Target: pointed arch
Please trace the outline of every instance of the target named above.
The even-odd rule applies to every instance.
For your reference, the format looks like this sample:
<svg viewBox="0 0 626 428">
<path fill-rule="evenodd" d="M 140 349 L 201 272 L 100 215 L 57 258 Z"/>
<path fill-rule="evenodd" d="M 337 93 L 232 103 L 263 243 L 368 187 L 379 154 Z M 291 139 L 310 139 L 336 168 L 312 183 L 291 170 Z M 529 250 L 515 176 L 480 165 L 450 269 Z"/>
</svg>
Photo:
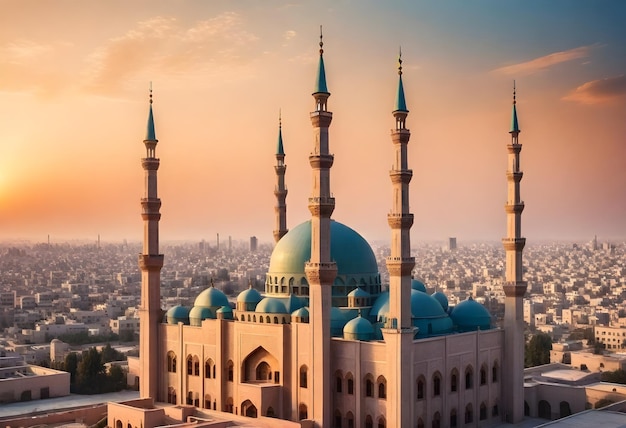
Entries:
<svg viewBox="0 0 626 428">
<path fill-rule="evenodd" d="M 440 428 L 441 424 L 441 416 L 439 412 L 435 412 L 434 416 L 433 414 L 432 424 L 432 428 Z"/>
<path fill-rule="evenodd" d="M 171 373 L 176 373 L 176 367 L 177 361 L 176 354 L 172 351 L 168 351 L 167 356 L 167 371 Z"/>
<path fill-rule="evenodd" d="M 335 409 L 334 414 L 334 420 L 333 427 L 336 428 L 342 428 L 342 417 L 341 413 L 339 409 Z"/>
<path fill-rule="evenodd" d="M 305 403 L 300 403 L 298 408 L 299 420 L 309 419 L 308 418 L 308 409 Z"/>
<path fill-rule="evenodd" d="M 347 372 L 345 377 L 346 379 L 347 394 L 352 395 L 354 394 L 354 378 L 351 372 Z"/>
<path fill-rule="evenodd" d="M 485 402 L 483 402 L 480 404 L 479 411 L 479 420 L 486 420 L 487 418 L 487 406 Z"/>
<path fill-rule="evenodd" d="M 425 398 L 426 380 L 424 376 L 420 375 L 417 380 L 416 383 L 416 396 L 417 400 L 422 400 Z"/>
<path fill-rule="evenodd" d="M 268 380 L 272 380 L 272 373 L 274 372 L 278 373 L 279 364 L 277 359 L 262 346 L 258 346 L 245 357 L 242 363 L 242 367 L 241 382 L 267 382 Z"/>
<path fill-rule="evenodd" d="M 378 398 L 381 399 L 386 399 L 387 397 L 386 398 L 387 383 L 385 377 L 381 375 L 381 376 L 378 377 L 377 382 Z"/>
<path fill-rule="evenodd" d="M 468 403 L 465 409 L 465 422 L 466 424 L 473 423 L 473 408 L 471 403 Z"/>
<path fill-rule="evenodd" d="M 371 416 L 369 415 L 367 415 L 365 419 L 365 428 L 373 428 L 373 421 Z"/>
<path fill-rule="evenodd" d="M 487 365 L 485 364 L 483 364 L 480 369 L 480 385 L 482 386 L 487 384 Z"/>
<path fill-rule="evenodd" d="M 433 375 L 432 381 L 433 385 L 433 396 L 440 396 L 441 394 L 441 375 L 439 371 L 436 371 Z"/>
<path fill-rule="evenodd" d="M 459 373 L 457 368 L 453 368 L 450 375 L 450 392 L 455 393 L 453 392 L 458 392 Z"/>
<path fill-rule="evenodd" d="M 300 388 L 307 388 L 308 386 L 308 367 L 305 365 L 301 365 L 299 371 L 299 384 Z"/>
<path fill-rule="evenodd" d="M 465 389 L 472 389 L 473 387 L 473 369 L 471 365 L 468 365 L 465 370 Z"/>
<path fill-rule="evenodd" d="M 374 383 L 373 376 L 369 373 L 367 373 L 364 377 L 364 383 L 363 381 L 364 388 L 363 395 L 366 397 L 374 397 Z"/>
<path fill-rule="evenodd" d="M 226 377 L 229 382 L 233 382 L 234 378 L 234 364 L 232 360 L 228 360 L 226 368 L 227 374 L 226 372 Z"/>
<path fill-rule="evenodd" d="M 210 379 L 213 372 L 214 363 L 212 359 L 210 358 L 208 358 L 205 362 L 205 378 Z"/>
<path fill-rule="evenodd" d="M 456 428 L 458 425 L 457 411 L 456 408 L 452 408 L 450 412 L 450 417 L 449 424 L 450 428 Z"/>
<path fill-rule="evenodd" d="M 494 383 L 498 382 L 500 369 L 498 360 L 495 360 L 492 367 L 492 383 Z"/>
<path fill-rule="evenodd" d="M 385 417 L 381 415 L 378 419 L 377 428 L 386 428 L 386 422 Z"/>
<path fill-rule="evenodd" d="M 257 409 L 255 405 L 248 399 L 241 403 L 241 414 L 244 416 L 253 418 L 257 418 Z"/>
<path fill-rule="evenodd" d="M 342 372 L 339 370 L 338 369 L 335 373 L 335 379 L 336 389 L 335 389 L 337 393 L 342 393 L 343 389 L 343 379 Z"/>
<path fill-rule="evenodd" d="M 354 416 L 352 412 L 350 411 L 348 411 L 346 415 L 347 428 L 354 428 Z"/>
</svg>

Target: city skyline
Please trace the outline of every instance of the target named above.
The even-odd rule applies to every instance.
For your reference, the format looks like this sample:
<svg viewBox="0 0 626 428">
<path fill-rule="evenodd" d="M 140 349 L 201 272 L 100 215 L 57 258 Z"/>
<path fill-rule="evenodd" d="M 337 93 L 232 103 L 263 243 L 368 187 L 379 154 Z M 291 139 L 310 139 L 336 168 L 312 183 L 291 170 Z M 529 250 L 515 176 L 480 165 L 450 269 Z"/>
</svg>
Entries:
<svg viewBox="0 0 626 428">
<path fill-rule="evenodd" d="M 616 1 L 573 5 L 566 1 L 495 4 L 484 2 L 411 3 L 341 2 L 184 2 L 123 3 L 35 2 L 6 3 L 0 38 L 0 186 L 0 235 L 3 239 L 92 238 L 140 240 L 141 231 L 142 166 L 149 81 L 153 81 L 155 122 L 161 160 L 159 190 L 162 201 L 161 240 L 226 238 L 270 240 L 274 223 L 274 157 L 281 109 L 287 169 L 287 222 L 290 229 L 310 217 L 306 204 L 312 179 L 307 159 L 313 139 L 307 114 L 314 108 L 307 88 L 313 89 L 319 25 L 324 24 L 325 55 L 333 123 L 330 129 L 330 146 L 335 158 L 330 187 L 338 203 L 333 218 L 348 224 L 370 241 L 390 239 L 386 216 L 392 205 L 388 170 L 393 161 L 390 137 L 398 48 L 401 44 L 411 133 L 409 164 L 414 174 L 411 190 L 411 210 L 415 215 L 412 243 L 455 236 L 462 240 L 496 240 L 506 235 L 504 218 L 506 155 L 514 78 L 517 82 L 525 203 L 523 235 L 530 240 L 559 239 L 624 238 L 626 170 L 620 166 L 626 152 L 622 143 L 626 128 L 623 116 L 626 103 L 626 31 L 621 24 L 626 5 Z"/>
</svg>

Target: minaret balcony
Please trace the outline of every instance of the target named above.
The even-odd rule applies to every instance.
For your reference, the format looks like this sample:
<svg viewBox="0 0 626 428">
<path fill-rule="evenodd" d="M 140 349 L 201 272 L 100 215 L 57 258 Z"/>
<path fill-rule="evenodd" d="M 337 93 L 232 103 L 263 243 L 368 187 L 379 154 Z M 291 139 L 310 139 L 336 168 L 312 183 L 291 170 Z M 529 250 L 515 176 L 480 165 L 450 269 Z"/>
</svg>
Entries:
<svg viewBox="0 0 626 428">
<path fill-rule="evenodd" d="M 527 281 L 508 281 L 503 284 L 503 290 L 506 297 L 522 297 L 525 295 L 527 288 Z"/>
<path fill-rule="evenodd" d="M 525 245 L 526 239 L 524 238 L 503 238 L 502 241 L 505 251 L 522 251 Z"/>
<path fill-rule="evenodd" d="M 517 154 L 521 153 L 522 145 L 518 143 L 511 143 L 507 145 L 507 147 L 508 153 Z"/>
<path fill-rule="evenodd" d="M 388 213 L 388 222 L 389 226 L 393 229 L 409 229 L 412 227 L 414 220 L 414 215 L 411 213 Z"/>
<path fill-rule="evenodd" d="M 139 254 L 139 266 L 141 270 L 145 270 L 149 271 L 154 270 L 160 270 L 164 263 L 164 254 L 155 255 L 151 255 Z"/>
<path fill-rule="evenodd" d="M 319 216 L 329 218 L 334 210 L 335 204 L 335 197 L 328 197 L 322 196 L 320 197 L 310 197 L 308 206 L 310 213 L 314 216 Z"/>
<path fill-rule="evenodd" d="M 332 112 L 322 110 L 318 110 L 310 113 L 311 122 L 314 127 L 329 127 L 332 121 Z"/>
<path fill-rule="evenodd" d="M 386 265 L 390 276 L 410 276 L 413 269 L 415 265 L 415 257 L 396 257 L 390 256 L 386 258 Z"/>
<path fill-rule="evenodd" d="M 320 169 L 325 168 L 327 169 L 332 167 L 334 160 L 334 156 L 330 154 L 310 154 L 309 157 L 309 161 L 312 168 L 316 169 Z"/>
<path fill-rule="evenodd" d="M 330 286 L 334 283 L 337 273 L 337 266 L 335 262 L 309 262 L 311 261 L 305 263 L 305 273 L 309 284 L 317 284 Z"/>
<path fill-rule="evenodd" d="M 160 162 L 161 161 L 157 158 L 142 158 L 141 162 L 144 170 L 154 171 L 158 170 Z"/>
<path fill-rule="evenodd" d="M 161 206 L 161 200 L 158 198 L 141 198 L 142 213 L 146 214 L 151 213 L 158 213 Z"/>
<path fill-rule="evenodd" d="M 525 206 L 523 201 L 521 201 L 517 203 L 509 203 L 505 204 L 505 210 L 507 214 L 513 213 L 517 214 L 521 214 L 523 211 Z"/>
<path fill-rule="evenodd" d="M 288 193 L 287 189 L 278 189 L 278 188 L 274 190 L 274 195 L 277 197 L 283 198 L 286 197 L 287 193 Z"/>
<path fill-rule="evenodd" d="M 399 183 L 403 184 L 407 184 L 411 182 L 412 176 L 412 170 L 409 169 L 405 170 L 399 170 L 393 169 L 389 171 L 390 178 L 393 184 L 397 184 Z"/>
<path fill-rule="evenodd" d="M 392 142 L 395 144 L 408 144 L 411 135 L 410 130 L 409 130 L 405 128 L 402 128 L 398 129 L 392 129 L 391 132 Z"/>
<path fill-rule="evenodd" d="M 284 175 L 286 170 L 286 166 L 284 164 L 282 165 L 277 165 L 274 167 L 276 172 L 276 174 L 280 175 Z"/>
<path fill-rule="evenodd" d="M 514 172 L 507 171 L 506 175 L 508 180 L 512 180 L 515 182 L 520 182 L 523 176 L 523 172 L 522 171 L 518 171 Z"/>
</svg>

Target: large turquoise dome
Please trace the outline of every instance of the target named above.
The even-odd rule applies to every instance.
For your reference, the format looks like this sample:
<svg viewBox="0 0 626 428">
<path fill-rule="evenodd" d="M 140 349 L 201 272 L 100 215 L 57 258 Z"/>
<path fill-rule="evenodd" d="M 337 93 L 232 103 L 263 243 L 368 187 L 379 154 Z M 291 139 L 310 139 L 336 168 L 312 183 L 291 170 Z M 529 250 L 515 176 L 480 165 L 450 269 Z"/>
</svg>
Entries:
<svg viewBox="0 0 626 428">
<path fill-rule="evenodd" d="M 330 234 L 331 238 L 331 259 L 336 262 L 338 271 L 336 279 L 333 285 L 333 306 L 347 306 L 347 294 L 358 286 L 375 295 L 380 293 L 380 277 L 374 253 L 365 239 L 354 230 L 337 221 L 331 220 Z M 293 294 L 308 296 L 308 284 L 304 271 L 305 263 L 310 260 L 311 250 L 311 221 L 306 221 L 292 229 L 279 240 L 271 256 L 269 268 L 266 278 L 266 293 L 271 294 Z"/>
<path fill-rule="evenodd" d="M 451 311 L 450 316 L 458 327 L 460 331 L 484 330 L 492 328 L 491 321 L 491 316 L 487 309 L 482 305 L 471 298 L 471 297 L 466 300 L 456 305 Z"/>
</svg>

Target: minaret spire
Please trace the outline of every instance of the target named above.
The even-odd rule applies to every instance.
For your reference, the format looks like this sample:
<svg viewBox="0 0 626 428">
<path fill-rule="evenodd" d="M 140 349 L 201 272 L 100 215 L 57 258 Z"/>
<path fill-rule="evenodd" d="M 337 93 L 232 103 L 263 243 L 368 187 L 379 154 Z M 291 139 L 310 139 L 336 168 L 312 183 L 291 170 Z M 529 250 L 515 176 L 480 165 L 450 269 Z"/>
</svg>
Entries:
<svg viewBox="0 0 626 428">
<path fill-rule="evenodd" d="M 329 129 L 332 119 L 332 113 L 327 110 L 327 101 L 330 94 L 327 88 L 323 57 L 323 38 L 320 26 L 320 56 L 314 96 L 316 110 L 310 113 L 315 138 L 314 151 L 308 156 L 313 174 L 313 184 L 308 206 L 311 213 L 311 257 L 304 267 L 309 286 L 310 328 L 311 348 L 317 356 L 321 355 L 327 358 L 311 358 L 308 363 L 311 368 L 312 387 L 310 407 L 311 411 L 310 417 L 315 421 L 316 427 L 328 427 L 332 425 L 332 413 L 330 361 L 327 357 L 330 352 L 330 318 L 332 287 L 337 273 L 337 268 L 330 255 L 330 237 L 331 216 L 335 206 L 335 200 L 330 191 L 330 172 L 334 159 L 329 150 Z"/>
<path fill-rule="evenodd" d="M 411 256 L 410 229 L 413 223 L 413 214 L 409 212 L 409 186 L 412 176 L 412 170 L 408 168 L 408 145 L 410 138 L 410 132 L 406 127 L 408 112 L 406 105 L 402 77 L 402 54 L 400 49 L 398 61 L 398 85 L 393 113 L 396 125 L 391 134 L 394 151 L 394 163 L 389 173 L 393 188 L 392 208 L 388 216 L 388 223 L 391 229 L 391 253 L 386 262 L 389 273 L 389 318 L 383 330 L 387 347 L 389 368 L 397 380 L 389 390 L 389 403 L 393 403 L 387 413 L 389 426 L 410 426 L 412 421 L 410 406 L 402 405 L 411 394 L 412 380 L 403 375 L 403 370 L 410 365 L 410 351 L 414 334 L 411 309 L 411 273 L 416 261 Z"/>
<path fill-rule="evenodd" d="M 277 178 L 277 184 L 274 193 L 277 199 L 277 204 L 275 207 L 276 222 L 273 234 L 276 243 L 288 232 L 286 221 L 286 202 L 287 190 L 285 184 L 285 178 L 286 166 L 284 162 L 285 156 L 282 135 L 282 116 L 279 109 L 279 130 L 276 157 L 276 161 L 275 170 Z"/>
<path fill-rule="evenodd" d="M 146 149 L 146 155 L 141 161 L 145 174 L 145 193 L 141 201 L 144 228 L 143 249 L 139 257 L 139 266 L 142 272 L 141 303 L 139 311 L 140 317 L 140 353 L 141 359 L 140 382 L 140 396 L 144 398 L 149 397 L 156 401 L 163 401 L 159 394 L 159 380 L 160 354 L 158 350 L 158 326 L 161 317 L 160 298 L 160 272 L 163 265 L 163 255 L 159 253 L 159 226 L 161 202 L 157 194 L 157 172 L 160 162 L 156 155 L 156 146 L 158 142 L 155 131 L 152 107 L 153 100 L 152 93 L 152 85 L 150 85 L 150 103 L 146 137 L 143 142 Z"/>
<path fill-rule="evenodd" d="M 503 370 L 508 375 L 504 378 L 506 383 L 504 390 L 505 418 L 507 422 L 516 423 L 522 420 L 524 416 L 524 389 L 523 384 L 524 352 L 523 298 L 528 284 L 523 279 L 522 254 L 526 239 L 521 236 L 521 215 L 524 208 L 524 204 L 520 196 L 520 184 L 523 174 L 520 168 L 520 154 L 522 147 L 518 139 L 520 131 L 517 117 L 516 104 L 516 91 L 514 83 L 511 128 L 509 132 L 511 136 L 511 142 L 507 145 L 508 157 L 507 180 L 508 194 L 505 208 L 507 219 L 507 237 L 502 240 L 506 255 L 506 261 L 505 282 L 503 286 L 505 296 L 505 314 L 504 318 L 505 340 Z"/>
</svg>

